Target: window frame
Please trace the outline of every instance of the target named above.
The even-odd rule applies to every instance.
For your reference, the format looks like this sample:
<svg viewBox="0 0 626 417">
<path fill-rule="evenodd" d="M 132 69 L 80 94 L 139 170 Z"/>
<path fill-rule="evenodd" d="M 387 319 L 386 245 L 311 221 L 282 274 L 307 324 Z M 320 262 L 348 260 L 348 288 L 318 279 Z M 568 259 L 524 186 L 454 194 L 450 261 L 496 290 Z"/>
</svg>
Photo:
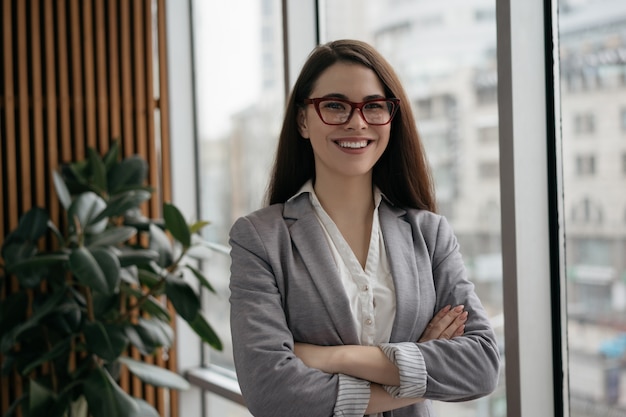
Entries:
<svg viewBox="0 0 626 417">
<path fill-rule="evenodd" d="M 557 7 L 556 0 L 506 0 L 496 2 L 497 30 L 499 136 L 500 140 L 500 175 L 502 222 L 503 276 L 506 360 L 507 416 L 514 417 L 525 415 L 560 416 L 569 415 L 567 369 L 564 258 L 564 231 L 560 224 L 563 218 L 562 178 L 560 124 Z M 542 29 L 528 31 L 529 27 Z"/>
</svg>

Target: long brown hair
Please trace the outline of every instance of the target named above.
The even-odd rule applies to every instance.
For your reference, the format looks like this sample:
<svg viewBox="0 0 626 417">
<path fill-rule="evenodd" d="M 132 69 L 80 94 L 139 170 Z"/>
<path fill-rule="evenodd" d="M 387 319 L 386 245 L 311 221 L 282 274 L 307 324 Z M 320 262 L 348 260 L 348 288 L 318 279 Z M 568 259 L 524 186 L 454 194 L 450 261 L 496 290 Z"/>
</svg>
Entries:
<svg viewBox="0 0 626 417">
<path fill-rule="evenodd" d="M 373 70 L 382 82 L 386 97 L 400 99 L 399 109 L 392 122 L 389 142 L 385 151 L 375 165 L 373 171 L 373 182 L 392 203 L 404 207 L 436 211 L 436 204 L 431 173 L 417 129 L 408 98 L 393 68 L 375 49 L 365 42 L 354 40 L 338 40 L 317 47 L 312 51 L 304 65 L 287 102 L 286 110 L 266 199 L 268 204 L 283 203 L 293 196 L 306 181 L 315 177 L 315 169 L 313 151 L 309 140 L 303 139 L 299 132 L 297 122 L 298 111 L 303 105 L 303 100 L 308 97 L 321 73 L 337 62 L 357 63 Z"/>
</svg>

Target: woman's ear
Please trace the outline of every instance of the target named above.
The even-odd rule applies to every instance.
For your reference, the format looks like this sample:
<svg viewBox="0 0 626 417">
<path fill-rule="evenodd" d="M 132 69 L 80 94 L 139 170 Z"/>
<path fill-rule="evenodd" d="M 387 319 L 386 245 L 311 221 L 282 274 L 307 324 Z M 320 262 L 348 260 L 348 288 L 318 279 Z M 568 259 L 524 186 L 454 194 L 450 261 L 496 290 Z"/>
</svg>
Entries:
<svg viewBox="0 0 626 417">
<path fill-rule="evenodd" d="M 310 138 L 307 125 L 305 109 L 301 108 L 298 110 L 297 121 L 298 129 L 300 134 L 303 138 L 308 139 Z"/>
</svg>

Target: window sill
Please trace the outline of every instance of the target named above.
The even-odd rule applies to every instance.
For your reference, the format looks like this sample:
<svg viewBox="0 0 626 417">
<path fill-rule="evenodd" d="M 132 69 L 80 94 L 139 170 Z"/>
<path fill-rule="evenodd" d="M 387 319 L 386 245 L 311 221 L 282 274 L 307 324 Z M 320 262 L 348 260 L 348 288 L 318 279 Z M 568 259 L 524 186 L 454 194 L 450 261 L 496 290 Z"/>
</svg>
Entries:
<svg viewBox="0 0 626 417">
<path fill-rule="evenodd" d="M 238 404 L 246 406 L 237 381 L 235 372 L 227 369 L 216 366 L 207 366 L 209 367 L 194 368 L 190 369 L 185 372 L 185 376 L 191 385 L 195 386 L 205 391 L 207 391 L 225 398 Z"/>
</svg>

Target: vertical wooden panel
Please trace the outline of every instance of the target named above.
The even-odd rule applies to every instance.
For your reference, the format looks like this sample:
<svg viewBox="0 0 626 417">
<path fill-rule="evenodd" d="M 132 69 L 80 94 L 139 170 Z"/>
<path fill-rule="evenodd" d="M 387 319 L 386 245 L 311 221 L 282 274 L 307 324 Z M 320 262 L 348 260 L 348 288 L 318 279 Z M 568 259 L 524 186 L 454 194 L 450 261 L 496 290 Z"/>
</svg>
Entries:
<svg viewBox="0 0 626 417">
<path fill-rule="evenodd" d="M 108 25 L 107 29 L 108 45 L 108 63 L 109 85 L 109 124 L 111 139 L 120 139 L 122 136 L 121 124 L 120 93 L 120 72 L 119 68 L 120 58 L 119 60 L 120 51 L 118 46 L 119 40 L 119 18 L 115 18 L 119 16 L 117 1 L 107 0 L 108 10 Z"/>
<path fill-rule="evenodd" d="M 106 38 L 105 13 L 104 0 L 95 0 L 95 45 L 96 65 L 95 69 L 96 77 L 97 135 L 97 145 L 98 149 L 103 150 L 108 149 L 111 138 L 109 130 L 108 109 L 107 76 L 107 67 L 106 56 L 107 52 L 106 43 Z"/>
<path fill-rule="evenodd" d="M 143 28 L 145 24 L 142 9 L 143 4 L 141 0 L 133 0 L 133 25 L 132 29 L 133 53 L 132 59 L 134 64 L 133 69 L 134 100 L 135 122 L 135 135 L 134 139 L 137 148 L 136 152 L 141 155 L 146 155 L 147 144 L 146 141 L 146 119 L 145 86 L 144 82 L 145 66 Z"/>
<path fill-rule="evenodd" d="M 170 140 L 169 109 L 169 98 L 167 81 L 168 77 L 167 62 L 165 4 L 165 0 L 157 0 L 157 30 L 159 89 L 159 96 L 158 100 L 160 128 L 160 143 L 161 191 L 161 197 L 163 201 L 172 201 L 171 186 Z M 170 396 L 170 417 L 179 417 L 179 395 L 177 391 L 171 391 Z M 171 370 L 177 370 L 177 350 L 174 345 L 168 353 L 169 357 L 168 363 Z M 174 318 L 175 315 L 171 303 L 168 302 L 168 309 Z M 172 327 L 176 333 L 176 321 L 172 320 Z"/>
<path fill-rule="evenodd" d="M 12 5 L 11 0 L 3 0 L 3 50 L 8 52 L 3 53 L 3 60 L 5 95 L 5 103 L 4 108 L 6 124 L 5 123 L 6 134 L 4 139 L 6 152 L 4 163 L 5 163 L 6 174 L 5 195 L 9 203 L 8 204 L 6 226 L 7 232 L 16 226 L 18 221 L 18 205 L 10 202 L 17 202 L 18 196 L 16 180 L 17 176 L 17 166 L 15 158 L 17 154 L 16 143 L 15 108 L 14 85 L 14 76 L 13 65 L 14 55 L 12 29 Z"/>
<path fill-rule="evenodd" d="M 45 80 L 45 107 L 46 111 L 45 136 L 47 143 L 46 149 L 48 160 L 48 169 L 46 173 L 47 179 L 47 186 L 49 190 L 54 190 L 54 183 L 51 171 L 58 166 L 58 160 L 59 156 L 58 149 L 58 109 L 56 86 L 56 80 L 57 66 L 54 41 L 55 37 L 55 28 L 54 24 L 55 20 L 52 0 L 44 0 L 44 18 Z M 57 224 L 60 217 L 59 202 L 56 192 L 50 191 L 48 199 L 48 207 L 51 219 Z"/>
<path fill-rule="evenodd" d="M 149 217 L 161 216 L 160 209 L 164 197 L 170 200 L 169 141 L 167 99 L 164 10 L 164 0 L 1 0 L 2 90 L 0 94 L 0 134 L 2 141 L 0 148 L 0 185 L 2 193 L 0 208 L 0 245 L 7 231 L 17 226 L 19 216 L 34 205 L 45 206 L 55 223 L 64 222 L 50 171 L 60 164 L 86 157 L 85 146 L 92 146 L 105 153 L 114 137 L 122 139 L 122 155 L 127 156 L 138 153 L 148 161 L 149 171 L 148 182 L 158 191 L 145 209 Z M 163 415 L 178 416 L 178 399 L 167 390 L 154 388 L 127 374 L 127 381 L 121 380 L 122 387 L 152 404 Z M 0 380 L 0 412 L 4 414 L 11 403 L 23 393 L 22 380 L 15 373 Z M 176 370 L 175 357 L 171 350 L 168 361 L 161 357 L 143 359 L 136 349 L 131 349 L 131 356 Z M 17 280 L 10 278 L 0 290 L 0 297 L 4 297 L 18 290 Z M 158 83 L 161 97 L 156 97 L 153 87 L 155 73 L 159 76 Z M 152 6 L 157 6 L 157 15 L 152 14 Z M 159 122 L 155 123 L 155 112 L 159 112 Z M 22 417 L 21 410 L 17 410 L 16 416 Z"/>
<path fill-rule="evenodd" d="M 69 40 L 67 28 L 68 22 L 68 6 L 65 0 L 56 0 L 57 8 L 57 42 L 58 54 L 57 58 L 58 74 L 58 85 L 59 103 L 58 101 L 61 147 L 61 162 L 69 162 L 72 158 L 72 151 L 73 147 L 72 142 L 71 115 L 70 109 L 71 107 L 69 80 L 70 73 L 69 56 L 68 48 Z"/>
<path fill-rule="evenodd" d="M 119 5 L 120 27 L 120 42 L 121 46 L 120 55 L 121 86 L 122 108 L 122 130 L 123 148 L 125 156 L 134 154 L 133 137 L 134 124 L 133 121 L 133 104 L 132 67 L 131 44 L 131 39 L 130 2 L 122 0 Z"/>
<path fill-rule="evenodd" d="M 18 98 L 17 102 L 18 112 L 19 146 L 18 160 L 20 164 L 19 174 L 16 178 L 21 202 L 20 210 L 24 211 L 32 206 L 32 185 L 30 155 L 31 150 L 30 141 L 29 108 L 28 73 L 29 73 L 28 62 L 28 58 L 26 6 L 26 2 L 17 2 L 17 66 Z"/>
<path fill-rule="evenodd" d="M 149 169 L 149 183 L 154 184 L 159 184 L 159 163 L 156 151 L 157 146 L 155 134 L 155 115 L 156 107 L 154 87 L 154 74 L 155 70 L 153 67 L 153 31 L 152 0 L 143 0 L 144 6 L 144 31 L 142 37 L 146 46 L 144 49 L 146 67 L 145 76 L 145 88 L 144 92 L 146 107 L 146 122 L 147 138 L 149 138 L 147 149 L 147 157 L 150 162 Z M 160 198 L 155 198 L 150 201 L 151 205 L 151 211 L 154 217 L 162 217 Z"/>
<path fill-rule="evenodd" d="M 13 40 L 12 4 L 10 0 L 2 0 L 2 48 L 4 52 L 2 57 L 4 92 L 4 106 L 3 110 L 5 123 L 1 128 L 5 129 L 6 133 L 2 138 L 4 144 L 0 143 L 0 154 L 4 166 L 0 166 L 0 173 L 4 169 L 6 173 L 6 181 L 0 183 L 3 193 L 1 206 L 7 205 L 6 213 L 2 210 L 3 217 L 1 219 L 3 224 L 0 229 L 3 233 L 0 237 L 3 241 L 4 234 L 8 232 L 17 224 L 18 214 L 18 206 L 10 202 L 17 202 L 17 187 L 15 181 L 17 166 L 15 159 L 16 151 L 15 106 L 13 74 L 13 61 L 14 57 Z M 0 411 L 4 415 L 15 396 L 11 388 L 20 381 L 15 379 L 15 374 L 0 377 L 2 405 Z M 15 290 L 14 283 L 5 286 L 2 290 L 2 297 L 6 297 L 8 292 Z M 5 146 L 6 154 L 2 153 L 3 145 Z"/>
<path fill-rule="evenodd" d="M 31 28 L 31 60 L 32 71 L 30 71 L 32 82 L 32 115 L 33 137 L 33 156 L 32 160 L 33 164 L 35 193 L 35 204 L 40 207 L 47 207 L 46 194 L 46 190 L 48 185 L 45 174 L 45 152 L 47 147 L 44 141 L 43 103 L 42 84 L 42 70 L 43 66 L 41 44 L 41 34 L 40 13 L 41 9 L 39 0 L 31 0 L 30 8 Z"/>
<path fill-rule="evenodd" d="M 97 149 L 96 115 L 95 84 L 94 44 L 93 5 L 93 0 L 82 0 L 82 17 L 81 21 L 82 25 L 82 42 L 84 84 L 85 132 L 87 146 L 92 148 Z"/>
<path fill-rule="evenodd" d="M 86 156 L 84 140 L 76 140 L 79 138 L 84 139 L 84 116 L 85 110 L 84 106 L 85 102 L 83 83 L 84 75 L 82 65 L 82 53 L 81 40 L 82 36 L 81 29 L 81 17 L 80 8 L 81 2 L 78 0 L 70 0 L 69 8 L 70 26 L 70 48 L 71 80 L 71 117 L 73 128 L 71 134 L 76 139 L 72 141 L 73 149 L 73 159 L 81 159 Z"/>
<path fill-rule="evenodd" d="M 168 81 L 166 35 L 165 0 L 157 0 L 157 22 L 159 82 L 159 105 L 160 135 L 161 139 L 160 144 L 161 153 L 160 157 L 161 167 L 161 177 L 162 181 L 161 185 L 162 199 L 165 201 L 172 201 L 171 188 L 170 138 L 169 109 L 169 98 L 167 80 Z M 170 355 L 172 358 L 176 355 Z"/>
</svg>

